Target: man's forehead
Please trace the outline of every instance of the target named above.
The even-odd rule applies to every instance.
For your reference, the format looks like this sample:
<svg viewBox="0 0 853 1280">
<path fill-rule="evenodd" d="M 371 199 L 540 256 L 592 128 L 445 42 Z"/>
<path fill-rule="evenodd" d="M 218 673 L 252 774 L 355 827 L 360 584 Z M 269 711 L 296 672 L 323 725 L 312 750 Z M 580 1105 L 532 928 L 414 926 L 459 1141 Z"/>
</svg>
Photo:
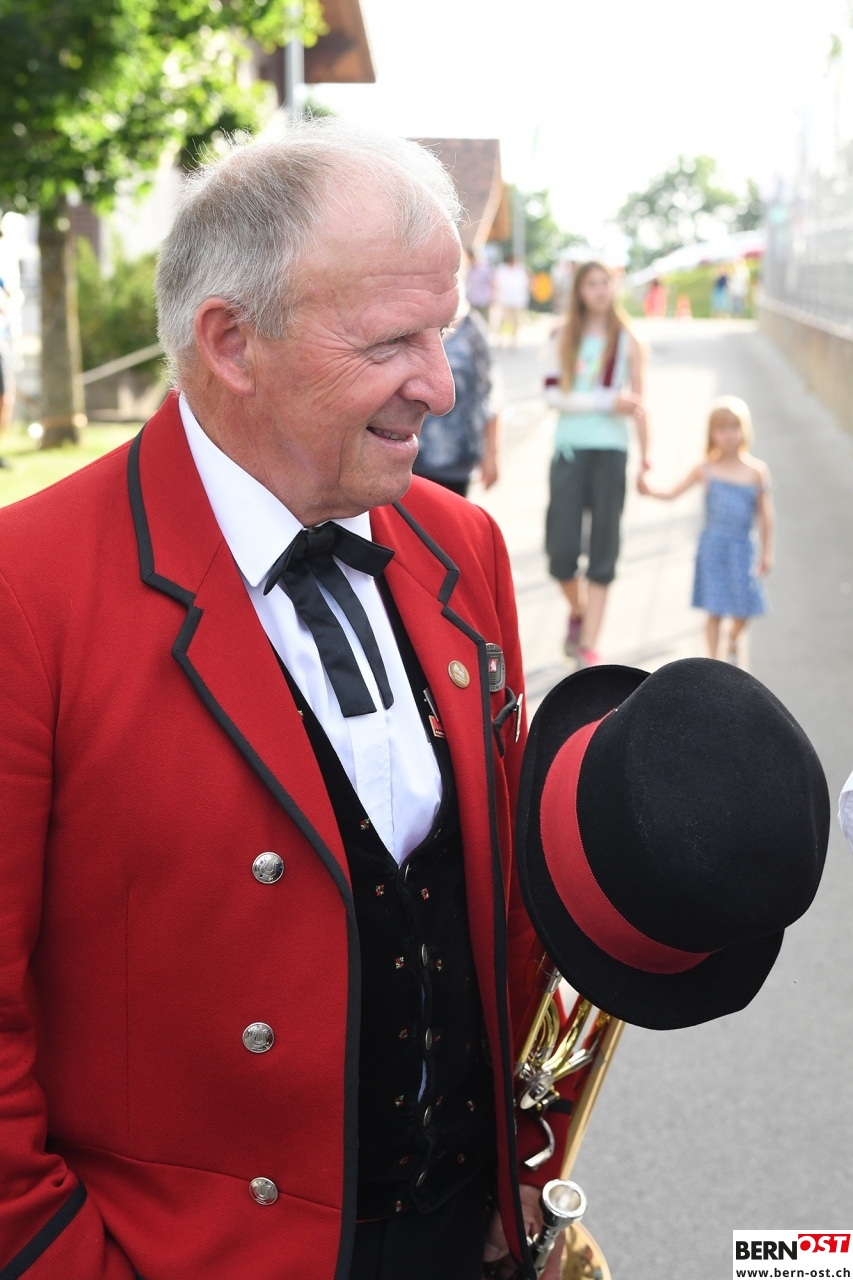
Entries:
<svg viewBox="0 0 853 1280">
<path fill-rule="evenodd" d="M 345 204 L 332 200 L 323 216 L 315 248 L 308 258 L 315 269 L 335 269 L 351 276 L 372 275 L 381 264 L 392 274 L 408 268 L 416 272 L 428 271 L 457 273 L 460 265 L 461 245 L 455 226 L 436 207 L 434 230 L 419 243 L 411 247 L 402 243 L 398 229 L 398 219 L 390 199 L 382 193 L 361 190 L 350 193 Z"/>
</svg>

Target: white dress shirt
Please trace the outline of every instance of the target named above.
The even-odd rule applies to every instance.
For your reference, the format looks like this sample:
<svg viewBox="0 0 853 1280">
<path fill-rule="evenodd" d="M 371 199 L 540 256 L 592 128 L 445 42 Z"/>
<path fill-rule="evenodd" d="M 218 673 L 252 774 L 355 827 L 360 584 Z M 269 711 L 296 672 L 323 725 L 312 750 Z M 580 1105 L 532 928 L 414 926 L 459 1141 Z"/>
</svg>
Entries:
<svg viewBox="0 0 853 1280">
<path fill-rule="evenodd" d="M 441 777 L 436 757 L 426 735 L 375 578 L 336 560 L 362 604 L 376 636 L 393 695 L 393 706 L 385 710 L 368 660 L 341 607 L 321 585 L 320 589 L 346 634 L 377 710 L 364 716 L 344 718 L 311 633 L 299 617 L 289 597 L 278 585 L 266 596 L 262 593 L 268 571 L 303 527 L 296 517 L 268 490 L 220 450 L 202 430 L 183 393 L 178 404 L 191 453 L 213 511 L 264 630 L 328 736 L 377 833 L 398 864 L 428 835 L 441 800 Z M 363 537 L 371 538 L 369 513 L 335 522 Z"/>
</svg>

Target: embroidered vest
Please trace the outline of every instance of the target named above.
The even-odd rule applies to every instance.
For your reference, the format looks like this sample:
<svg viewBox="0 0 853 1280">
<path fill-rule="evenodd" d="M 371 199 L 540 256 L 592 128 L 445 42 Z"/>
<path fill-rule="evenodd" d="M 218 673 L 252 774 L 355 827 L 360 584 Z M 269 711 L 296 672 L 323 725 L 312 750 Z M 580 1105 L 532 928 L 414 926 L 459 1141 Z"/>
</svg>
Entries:
<svg viewBox="0 0 853 1280">
<path fill-rule="evenodd" d="M 455 781 L 446 742 L 436 731 L 424 675 L 388 594 L 383 592 L 412 689 L 442 772 L 442 803 L 429 835 L 399 867 L 372 826 L 331 743 L 292 678 L 284 669 L 324 777 L 348 858 L 361 951 L 361 1015 L 359 1073 L 359 1156 L 357 1218 L 377 1219 L 415 1208 L 426 1212 L 438 1206 L 484 1167 L 494 1151 L 495 1129 L 492 1075 L 468 927 L 464 870 Z"/>
</svg>

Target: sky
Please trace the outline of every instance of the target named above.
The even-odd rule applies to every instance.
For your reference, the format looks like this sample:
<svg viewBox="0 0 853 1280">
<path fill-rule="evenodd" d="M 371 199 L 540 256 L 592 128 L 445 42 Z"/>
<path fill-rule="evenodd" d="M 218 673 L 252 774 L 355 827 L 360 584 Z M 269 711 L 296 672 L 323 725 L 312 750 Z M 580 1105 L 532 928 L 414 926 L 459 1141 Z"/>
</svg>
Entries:
<svg viewBox="0 0 853 1280">
<path fill-rule="evenodd" d="M 765 187 L 795 162 L 799 118 L 827 66 L 831 32 L 853 45 L 849 0 L 360 0 L 378 74 L 375 86 L 316 85 L 315 96 L 352 121 L 410 136 L 499 137 L 505 178 L 529 190 L 548 188 L 559 224 L 599 245 L 611 237 L 610 222 L 628 192 L 642 189 L 680 153 L 713 155 L 728 183 L 737 189 L 751 176 Z"/>
</svg>

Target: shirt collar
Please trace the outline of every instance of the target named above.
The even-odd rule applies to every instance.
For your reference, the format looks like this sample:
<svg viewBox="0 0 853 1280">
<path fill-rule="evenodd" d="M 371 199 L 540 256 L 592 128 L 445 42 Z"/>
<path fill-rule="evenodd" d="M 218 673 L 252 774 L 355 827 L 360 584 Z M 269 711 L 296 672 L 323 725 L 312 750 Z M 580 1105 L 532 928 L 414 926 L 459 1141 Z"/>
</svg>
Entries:
<svg viewBox="0 0 853 1280">
<path fill-rule="evenodd" d="M 277 559 L 304 526 L 277 497 L 223 452 L 204 432 L 182 391 L 179 398 L 179 410 L 191 453 L 217 522 L 243 576 L 251 587 L 259 586 Z M 366 539 L 372 539 L 369 511 L 354 517 L 337 519 L 336 523 Z"/>
</svg>

